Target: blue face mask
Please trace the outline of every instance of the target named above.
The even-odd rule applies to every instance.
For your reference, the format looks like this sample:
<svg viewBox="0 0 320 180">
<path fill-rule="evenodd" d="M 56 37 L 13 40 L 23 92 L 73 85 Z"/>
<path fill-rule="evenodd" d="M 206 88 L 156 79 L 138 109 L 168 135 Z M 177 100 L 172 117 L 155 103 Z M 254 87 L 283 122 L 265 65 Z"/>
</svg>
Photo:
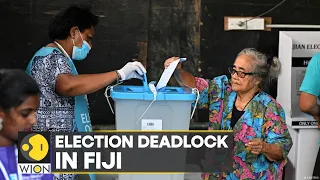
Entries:
<svg viewBox="0 0 320 180">
<path fill-rule="evenodd" d="M 80 60 L 78 61 L 85 59 L 87 56 L 91 48 L 89 44 L 84 40 L 83 39 L 81 34 L 79 30 L 79 32 L 82 40 L 83 41 L 82 46 L 81 48 L 78 47 L 74 45 L 73 48 L 72 57 L 73 60 Z M 74 40 L 73 43 L 74 44 Z"/>
</svg>

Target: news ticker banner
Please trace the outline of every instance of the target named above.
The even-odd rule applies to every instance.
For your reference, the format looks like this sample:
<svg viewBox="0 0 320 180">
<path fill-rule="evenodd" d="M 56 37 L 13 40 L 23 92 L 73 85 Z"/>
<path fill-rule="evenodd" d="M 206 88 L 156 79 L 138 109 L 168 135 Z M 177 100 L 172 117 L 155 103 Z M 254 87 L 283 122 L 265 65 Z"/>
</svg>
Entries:
<svg viewBox="0 0 320 180">
<path fill-rule="evenodd" d="M 49 173 L 71 173 L 75 174 L 104 173 L 114 174 L 131 173 L 167 173 L 200 172 L 228 172 L 232 171 L 232 163 L 233 135 L 233 131 L 105 131 L 101 132 L 79 133 L 51 132 L 19 132 L 18 145 L 18 171 L 23 174 L 38 173 L 44 174 Z"/>
</svg>

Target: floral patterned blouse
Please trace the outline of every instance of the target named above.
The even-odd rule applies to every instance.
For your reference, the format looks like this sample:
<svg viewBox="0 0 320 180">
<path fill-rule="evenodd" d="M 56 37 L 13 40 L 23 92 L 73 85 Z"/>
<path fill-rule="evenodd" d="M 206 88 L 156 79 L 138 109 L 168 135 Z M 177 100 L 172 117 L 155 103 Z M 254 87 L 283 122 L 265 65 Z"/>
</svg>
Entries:
<svg viewBox="0 0 320 180">
<path fill-rule="evenodd" d="M 233 172 L 228 173 L 222 172 L 215 172 L 203 174 L 203 179 L 208 180 L 224 179 L 231 180 L 245 180 L 249 179 L 274 180 L 278 180 L 282 179 L 283 169 L 286 163 L 286 158 L 292 146 L 292 140 L 287 128 L 285 121 L 285 114 L 280 104 L 279 104 L 269 95 L 262 91 L 254 97 L 241 117 L 233 128 L 234 134 L 234 139 Z M 215 78 L 212 80 L 207 80 L 200 78 L 196 78 L 196 86 L 200 93 L 199 104 L 200 108 L 209 108 L 209 130 L 232 130 L 230 125 L 231 121 L 233 105 L 236 99 L 236 92 L 231 89 L 231 85 L 228 77 L 224 75 Z M 281 148 L 284 160 L 276 162 L 269 161 L 264 154 L 257 155 L 251 154 L 245 145 L 250 139 L 259 138 L 270 144 L 276 144 Z"/>
</svg>

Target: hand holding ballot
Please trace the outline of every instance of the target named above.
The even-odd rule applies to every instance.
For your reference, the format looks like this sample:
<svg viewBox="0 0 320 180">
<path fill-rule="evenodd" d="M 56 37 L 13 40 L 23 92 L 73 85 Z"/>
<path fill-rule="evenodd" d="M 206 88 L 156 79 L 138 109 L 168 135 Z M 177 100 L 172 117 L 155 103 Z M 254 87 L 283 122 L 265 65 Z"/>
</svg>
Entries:
<svg viewBox="0 0 320 180">
<path fill-rule="evenodd" d="M 186 60 L 186 58 L 172 57 L 168 59 L 167 59 L 164 64 L 165 69 L 168 68 L 169 65 L 173 62 L 179 59 L 180 59 L 180 61 L 177 66 L 176 69 L 181 69 L 181 63 Z"/>
<path fill-rule="evenodd" d="M 130 62 L 128 63 L 123 67 L 119 70 L 118 71 L 121 77 L 121 80 L 126 80 L 134 78 L 141 79 L 142 81 L 143 77 L 143 74 L 146 73 L 146 70 L 143 65 L 139 62 L 135 61 L 136 62 Z"/>
</svg>

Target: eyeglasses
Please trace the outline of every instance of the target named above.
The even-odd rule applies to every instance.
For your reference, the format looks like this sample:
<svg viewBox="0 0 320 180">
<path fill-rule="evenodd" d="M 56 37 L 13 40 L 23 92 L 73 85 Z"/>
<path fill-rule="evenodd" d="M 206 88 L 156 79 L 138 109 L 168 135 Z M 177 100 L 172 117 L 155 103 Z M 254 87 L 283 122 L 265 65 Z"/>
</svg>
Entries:
<svg viewBox="0 0 320 180">
<path fill-rule="evenodd" d="M 236 73 L 238 77 L 243 78 L 247 75 L 252 75 L 255 73 L 250 72 L 252 73 L 247 73 L 240 71 L 236 71 L 238 70 L 233 69 L 233 67 L 229 67 L 228 70 L 231 74 L 232 75 L 234 75 Z"/>
</svg>

